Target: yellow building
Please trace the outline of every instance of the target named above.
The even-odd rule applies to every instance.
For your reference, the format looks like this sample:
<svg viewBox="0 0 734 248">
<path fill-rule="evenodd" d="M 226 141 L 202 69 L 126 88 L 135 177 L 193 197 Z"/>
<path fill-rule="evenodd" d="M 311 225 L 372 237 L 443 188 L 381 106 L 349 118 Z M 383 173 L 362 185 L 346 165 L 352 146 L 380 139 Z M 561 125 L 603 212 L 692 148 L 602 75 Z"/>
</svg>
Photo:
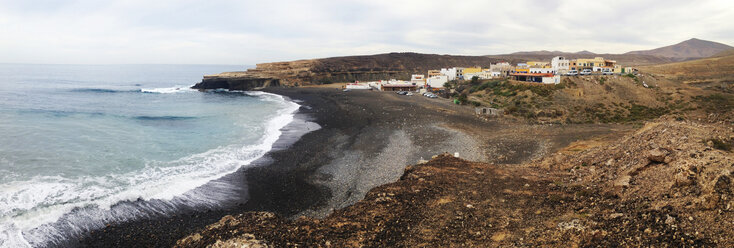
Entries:
<svg viewBox="0 0 734 248">
<path fill-rule="evenodd" d="M 472 74 L 482 72 L 482 68 L 480 67 L 471 67 L 467 68 L 464 68 L 463 73 L 466 74 Z"/>
<path fill-rule="evenodd" d="M 529 61 L 526 63 L 528 67 L 535 68 L 549 68 L 551 67 L 551 63 L 550 62 L 536 61 Z"/>
<path fill-rule="evenodd" d="M 441 70 L 428 70 L 428 74 L 427 72 L 428 77 L 438 76 L 442 75 L 440 71 Z"/>
<path fill-rule="evenodd" d="M 604 67 L 605 61 L 602 57 L 597 57 L 593 59 L 577 59 L 576 61 L 576 65 L 581 68 L 583 68 Z"/>
</svg>

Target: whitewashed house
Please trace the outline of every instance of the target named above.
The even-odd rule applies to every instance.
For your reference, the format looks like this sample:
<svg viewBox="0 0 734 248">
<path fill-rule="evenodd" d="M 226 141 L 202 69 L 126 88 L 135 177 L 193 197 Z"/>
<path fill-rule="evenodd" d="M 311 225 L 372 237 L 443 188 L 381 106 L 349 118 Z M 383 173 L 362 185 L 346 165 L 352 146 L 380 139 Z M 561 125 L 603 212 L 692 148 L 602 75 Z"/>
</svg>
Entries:
<svg viewBox="0 0 734 248">
<path fill-rule="evenodd" d="M 410 83 L 419 87 L 424 87 L 426 83 L 426 80 L 425 75 L 419 74 L 412 74 Z"/>
<path fill-rule="evenodd" d="M 457 68 L 441 68 L 440 73 L 441 74 L 446 75 L 449 81 L 458 79 L 457 78 Z"/>
<path fill-rule="evenodd" d="M 428 87 L 435 88 L 441 88 L 445 87 L 443 85 L 449 81 L 448 78 L 448 76 L 444 75 L 437 75 L 439 76 L 434 76 L 427 78 L 427 80 L 426 84 Z"/>
<path fill-rule="evenodd" d="M 528 68 L 529 71 L 527 72 L 532 73 L 544 73 L 542 74 L 549 73 L 556 74 L 556 71 L 552 68 Z"/>
<path fill-rule="evenodd" d="M 567 74 L 570 69 L 570 60 L 569 60 L 564 57 L 560 56 L 557 56 L 551 59 L 551 66 L 555 74 L 557 74 L 562 75 Z"/>
</svg>

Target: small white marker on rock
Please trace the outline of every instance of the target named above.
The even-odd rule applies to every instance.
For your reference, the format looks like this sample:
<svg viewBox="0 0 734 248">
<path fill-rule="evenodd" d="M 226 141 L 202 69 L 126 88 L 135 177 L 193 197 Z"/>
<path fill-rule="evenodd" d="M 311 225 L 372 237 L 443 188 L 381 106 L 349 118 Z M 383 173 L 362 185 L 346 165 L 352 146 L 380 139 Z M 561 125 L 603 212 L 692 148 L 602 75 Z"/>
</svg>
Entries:
<svg viewBox="0 0 734 248">
<path fill-rule="evenodd" d="M 459 158 L 459 154 L 460 153 L 456 152 L 454 153 L 454 157 Z"/>
</svg>

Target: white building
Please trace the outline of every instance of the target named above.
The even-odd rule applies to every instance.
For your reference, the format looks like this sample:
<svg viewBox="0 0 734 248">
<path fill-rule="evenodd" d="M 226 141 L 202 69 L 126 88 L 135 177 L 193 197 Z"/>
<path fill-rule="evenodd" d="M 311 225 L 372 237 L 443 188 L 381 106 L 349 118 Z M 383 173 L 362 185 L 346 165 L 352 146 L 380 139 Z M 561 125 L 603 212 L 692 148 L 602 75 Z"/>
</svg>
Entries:
<svg viewBox="0 0 734 248">
<path fill-rule="evenodd" d="M 416 85 L 420 87 L 424 87 L 426 83 L 426 80 L 425 75 L 419 74 L 413 74 L 411 77 L 411 84 Z"/>
<path fill-rule="evenodd" d="M 435 88 L 443 88 L 445 83 L 449 81 L 449 80 L 447 75 L 440 75 L 438 76 L 434 76 L 427 78 L 426 84 L 428 87 Z"/>
<path fill-rule="evenodd" d="M 371 88 L 370 84 L 368 83 L 348 83 L 345 88 L 348 89 L 363 89 L 367 90 Z"/>
<path fill-rule="evenodd" d="M 474 73 L 465 73 L 464 76 L 465 80 L 470 80 L 474 77 L 476 76 L 479 79 L 489 79 L 493 78 L 493 73 L 485 70 L 485 71 L 478 72 Z M 496 74 L 499 75 L 499 72 Z"/>
<path fill-rule="evenodd" d="M 495 77 L 506 76 L 510 74 L 513 70 L 513 67 L 507 62 L 501 62 L 494 64 L 490 64 L 490 71 L 492 72 L 492 76 Z"/>
<path fill-rule="evenodd" d="M 556 72 L 554 73 L 564 75 L 562 74 L 567 74 L 570 69 L 570 61 L 564 57 L 560 56 L 557 56 L 551 59 L 551 67 Z"/>
<path fill-rule="evenodd" d="M 449 81 L 457 79 L 456 78 L 456 68 L 441 68 L 440 73 L 443 75 L 447 76 Z"/>
<path fill-rule="evenodd" d="M 549 73 L 556 74 L 556 71 L 552 68 L 527 68 L 529 69 L 529 73 Z"/>
<path fill-rule="evenodd" d="M 456 75 L 456 79 L 462 80 L 466 79 L 464 75 L 464 69 L 466 68 L 460 67 L 455 67 Z"/>
<path fill-rule="evenodd" d="M 542 79 L 542 83 L 547 84 L 559 84 L 560 82 L 560 76 L 558 75 L 554 75 L 556 76 L 548 77 L 543 77 Z"/>
</svg>

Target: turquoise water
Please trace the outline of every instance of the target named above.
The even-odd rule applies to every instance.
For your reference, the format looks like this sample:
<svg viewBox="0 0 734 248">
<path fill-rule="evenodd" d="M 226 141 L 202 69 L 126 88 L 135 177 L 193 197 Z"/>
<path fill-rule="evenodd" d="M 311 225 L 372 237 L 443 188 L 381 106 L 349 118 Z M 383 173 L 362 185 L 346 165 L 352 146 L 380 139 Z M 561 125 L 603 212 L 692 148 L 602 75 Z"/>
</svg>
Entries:
<svg viewBox="0 0 734 248">
<path fill-rule="evenodd" d="M 162 65 L 29 65 L 0 64 L 0 246 L 7 247 L 41 245 L 54 235 L 61 235 L 69 230 L 56 230 L 53 223 L 63 219 L 71 226 L 84 226 L 94 221 L 88 217 L 69 218 L 73 210 L 105 211 L 121 201 L 150 200 L 172 200 L 195 188 L 247 165 L 267 152 L 280 134 L 279 129 L 289 123 L 298 105 L 275 95 L 260 93 L 230 92 L 201 92 L 187 89 L 205 74 L 245 69 L 232 66 Z M 125 218 L 111 215 L 105 219 Z"/>
</svg>

